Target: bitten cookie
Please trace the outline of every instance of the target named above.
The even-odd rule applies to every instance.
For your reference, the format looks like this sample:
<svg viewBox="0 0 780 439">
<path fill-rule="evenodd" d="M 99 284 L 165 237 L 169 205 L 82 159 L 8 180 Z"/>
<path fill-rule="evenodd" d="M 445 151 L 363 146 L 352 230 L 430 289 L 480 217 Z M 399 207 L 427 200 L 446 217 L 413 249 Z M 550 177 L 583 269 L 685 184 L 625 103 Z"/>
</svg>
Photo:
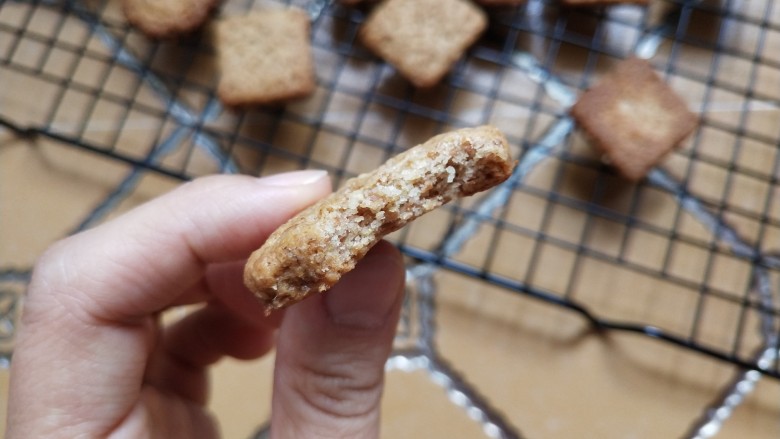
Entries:
<svg viewBox="0 0 780 439">
<path fill-rule="evenodd" d="M 301 212 L 275 231 L 261 248 L 253 253 L 245 266 L 244 283 L 264 303 L 267 312 L 287 306 L 313 294 L 325 291 L 335 284 L 343 274 L 353 269 L 358 261 L 385 235 L 399 229 L 412 220 L 456 198 L 488 189 L 506 180 L 511 174 L 515 163 L 510 157 L 506 138 L 496 128 L 485 126 L 441 134 L 392 158 L 371 173 L 363 174 L 346 182 L 343 188 Z"/>
<path fill-rule="evenodd" d="M 122 0 L 121 5 L 124 14 L 129 23 L 151 38 L 163 39 L 189 33 L 200 27 L 206 22 L 214 8 L 219 4 L 221 0 Z"/>
<path fill-rule="evenodd" d="M 307 96 L 313 92 L 316 85 L 310 38 L 310 19 L 304 11 L 298 8 L 292 7 L 284 9 L 269 9 L 224 19 L 219 22 L 216 29 L 218 58 L 221 75 L 218 85 L 217 93 L 221 101 L 228 106 L 244 106 L 277 103 Z"/>
<path fill-rule="evenodd" d="M 418 87 L 429 87 L 435 85 L 447 73 L 468 47 L 472 45 L 484 30 L 488 22 L 486 14 L 469 0 L 386 0 L 375 8 L 361 29 L 360 36 L 365 45 L 396 68 L 401 74 Z"/>
<path fill-rule="evenodd" d="M 594 87 L 582 94 L 571 110 L 572 116 L 625 178 L 634 181 L 641 180 L 663 157 L 687 137 L 697 127 L 698 119 L 688 108 L 686 104 L 654 71 L 648 61 L 632 58 L 621 62 Z"/>
</svg>

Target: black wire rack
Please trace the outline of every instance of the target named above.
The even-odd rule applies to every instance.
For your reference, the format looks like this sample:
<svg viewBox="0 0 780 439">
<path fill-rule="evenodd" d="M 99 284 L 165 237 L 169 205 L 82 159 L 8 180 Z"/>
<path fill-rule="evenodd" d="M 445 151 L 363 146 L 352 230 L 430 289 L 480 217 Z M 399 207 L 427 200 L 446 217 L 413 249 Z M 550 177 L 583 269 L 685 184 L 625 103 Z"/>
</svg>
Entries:
<svg viewBox="0 0 780 439">
<path fill-rule="evenodd" d="M 410 259 L 410 294 L 418 300 L 415 310 L 408 310 L 398 338 L 408 342 L 390 360 L 397 367 L 423 367 L 439 372 L 440 383 L 461 396 L 492 437 L 521 436 L 435 352 L 432 272 L 443 268 L 580 313 L 597 330 L 629 331 L 736 365 L 741 371 L 713 407 L 726 407 L 703 416 L 691 434 L 724 421 L 735 404 L 730 395 L 745 396 L 747 382 L 779 377 L 780 196 L 780 7 L 769 0 L 744 3 L 733 1 L 658 1 L 647 7 L 571 8 L 552 0 L 530 0 L 521 6 L 489 8 L 490 28 L 440 85 L 428 90 L 415 89 L 360 44 L 357 32 L 372 6 L 346 7 L 326 1 L 226 1 L 218 14 L 229 15 L 274 3 L 290 3 L 305 8 L 313 18 L 312 37 L 318 84 L 313 97 L 281 107 L 223 110 L 215 96 L 215 50 L 208 30 L 174 42 L 153 42 L 127 26 L 114 1 L 0 1 L 0 87 L 11 87 L 21 78 L 36 83 L 35 100 L 12 114 L 0 100 L 0 125 L 22 136 L 39 136 L 127 164 L 132 169 L 113 193 L 73 230 L 80 230 L 102 220 L 148 171 L 184 180 L 216 172 L 262 175 L 303 168 L 327 169 L 339 181 L 375 167 L 389 156 L 450 128 L 490 123 L 504 130 L 520 163 L 516 172 L 504 186 L 434 212 L 391 237 Z M 618 60 L 634 55 L 646 58 L 702 118 L 693 136 L 638 185 L 624 183 L 592 150 L 567 114 L 580 91 L 592 84 Z M 29 271 L 0 267 L 1 282 L 25 282 Z M 658 313 L 629 303 L 666 302 Z"/>
</svg>

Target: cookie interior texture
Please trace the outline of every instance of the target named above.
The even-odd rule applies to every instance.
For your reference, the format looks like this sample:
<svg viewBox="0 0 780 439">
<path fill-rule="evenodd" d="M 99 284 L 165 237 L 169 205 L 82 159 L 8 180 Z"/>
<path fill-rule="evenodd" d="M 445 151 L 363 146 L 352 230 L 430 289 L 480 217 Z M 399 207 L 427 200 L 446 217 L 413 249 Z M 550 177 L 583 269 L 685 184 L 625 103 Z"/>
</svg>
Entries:
<svg viewBox="0 0 780 439">
<path fill-rule="evenodd" d="M 500 131 L 490 126 L 464 129 L 439 135 L 390 159 L 374 171 L 351 179 L 339 190 L 303 211 L 276 230 L 261 248 L 252 254 L 245 267 L 244 282 L 264 303 L 268 312 L 301 300 L 311 294 L 325 291 L 335 284 L 343 274 L 354 268 L 356 263 L 385 235 L 399 229 L 412 220 L 458 197 L 470 195 L 490 188 L 504 181 L 511 175 L 515 162 L 511 159 L 506 139 Z"/>
</svg>

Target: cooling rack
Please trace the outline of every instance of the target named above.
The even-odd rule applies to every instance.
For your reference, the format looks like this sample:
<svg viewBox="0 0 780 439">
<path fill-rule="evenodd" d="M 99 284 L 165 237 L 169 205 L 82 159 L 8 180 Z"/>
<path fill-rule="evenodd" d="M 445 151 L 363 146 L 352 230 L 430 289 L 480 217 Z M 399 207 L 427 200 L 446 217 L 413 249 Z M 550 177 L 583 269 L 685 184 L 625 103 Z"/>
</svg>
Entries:
<svg viewBox="0 0 780 439">
<path fill-rule="evenodd" d="M 505 132 L 520 163 L 509 181 L 494 190 L 436 211 L 391 237 L 408 257 L 408 298 L 389 368 L 424 371 L 492 437 L 521 437 L 520 426 L 514 426 L 438 352 L 436 319 L 437 271 L 453 272 L 578 313 L 598 331 L 627 331 L 738 366 L 738 373 L 692 426 L 688 437 L 711 438 L 761 379 L 780 379 L 777 290 L 780 283 L 780 203 L 779 174 L 780 114 L 780 9 L 770 1 L 657 1 L 647 7 L 571 8 L 551 0 L 530 0 L 521 6 L 488 8 L 492 25 L 478 43 L 462 58 L 441 85 L 429 90 L 416 90 L 358 43 L 357 32 L 372 5 L 350 8 L 326 1 L 226 1 L 219 13 L 229 15 L 275 3 L 295 4 L 310 12 L 318 86 L 313 97 L 281 107 L 237 111 L 223 109 L 215 97 L 214 49 L 208 30 L 173 43 L 150 41 L 127 26 L 114 1 L 0 1 L 0 87 L 12 87 L 21 76 L 36 83 L 35 102 L 24 114 L 13 113 L 0 101 L 0 125 L 22 136 L 39 136 L 129 165 L 132 169 L 114 191 L 74 228 L 74 232 L 98 223 L 129 195 L 145 173 L 157 173 L 183 180 L 216 172 L 262 175 L 303 168 L 327 169 L 339 181 L 373 168 L 392 154 L 450 128 L 491 123 Z M 579 94 L 619 60 L 632 55 L 646 58 L 701 118 L 700 126 L 691 138 L 636 186 L 622 181 L 589 147 L 567 113 Z M 9 359 L 17 297 L 30 276 L 28 267 L 0 267 L 0 344 Z M 668 303 L 658 311 L 634 304 Z"/>
</svg>

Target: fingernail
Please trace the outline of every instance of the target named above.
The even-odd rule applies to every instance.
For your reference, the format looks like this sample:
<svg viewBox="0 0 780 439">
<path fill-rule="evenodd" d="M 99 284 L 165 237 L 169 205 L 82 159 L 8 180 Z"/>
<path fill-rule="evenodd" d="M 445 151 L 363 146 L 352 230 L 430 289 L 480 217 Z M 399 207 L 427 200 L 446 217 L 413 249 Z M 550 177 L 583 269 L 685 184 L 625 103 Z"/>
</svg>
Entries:
<svg viewBox="0 0 780 439">
<path fill-rule="evenodd" d="M 321 170 L 304 170 L 300 171 L 296 171 L 283 173 L 260 178 L 258 182 L 264 185 L 271 186 L 282 187 L 299 186 L 312 184 L 324 178 L 327 178 L 327 171 Z"/>
<path fill-rule="evenodd" d="M 399 301 L 404 281 L 404 269 L 398 257 L 385 251 L 377 249 L 368 253 L 358 264 L 357 268 L 343 277 L 338 284 L 325 294 L 325 306 L 332 321 L 338 325 L 361 329 L 375 329 L 384 325 Z"/>
</svg>

